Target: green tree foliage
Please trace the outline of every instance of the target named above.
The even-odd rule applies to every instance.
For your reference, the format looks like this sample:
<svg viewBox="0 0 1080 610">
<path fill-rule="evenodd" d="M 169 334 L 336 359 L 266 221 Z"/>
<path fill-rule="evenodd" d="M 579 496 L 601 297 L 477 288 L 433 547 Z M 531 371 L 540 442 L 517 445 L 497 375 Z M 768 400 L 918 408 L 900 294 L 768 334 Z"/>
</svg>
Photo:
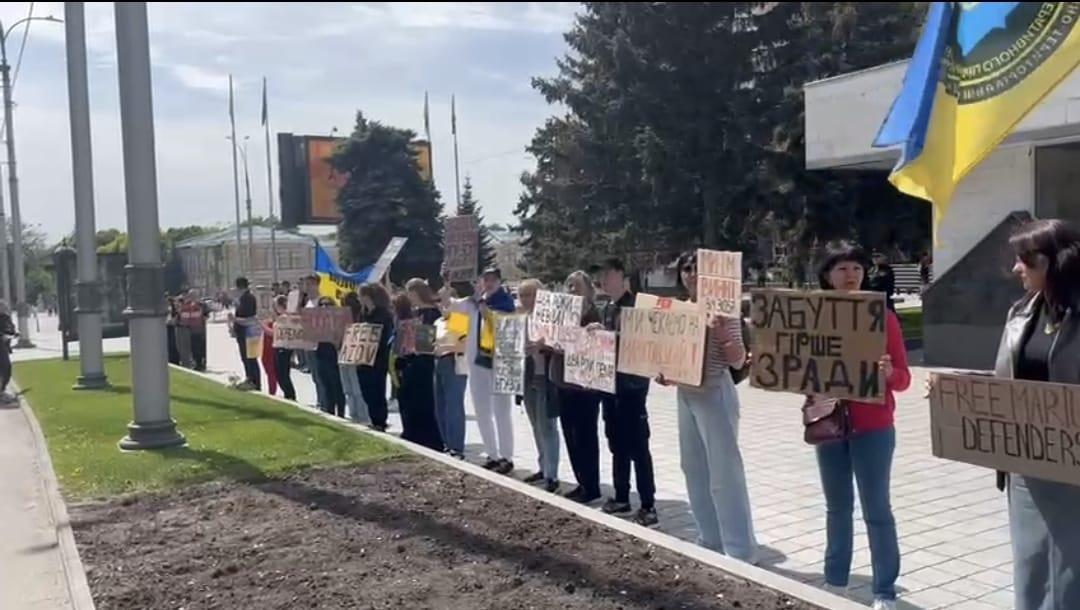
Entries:
<svg viewBox="0 0 1080 610">
<path fill-rule="evenodd" d="M 337 197 L 342 216 L 338 231 L 339 256 L 344 267 L 355 271 L 374 263 L 392 236 L 408 237 L 408 241 L 391 268 L 390 277 L 398 285 L 412 277 L 421 277 L 437 281 L 442 260 L 442 207 L 437 190 L 421 177 L 409 144 L 417 135 L 411 131 L 396 128 L 366 119 L 362 113 L 358 113 L 354 131 L 330 159 L 336 171 L 350 176 Z"/>
<path fill-rule="evenodd" d="M 911 53 L 925 9 L 922 3 L 589 3 L 565 37 L 569 48 L 553 78 L 534 79 L 534 85 L 547 100 L 568 110 L 539 127 L 529 150 L 536 158 L 536 169 L 522 177 L 523 192 L 516 212 L 525 231 L 529 272 L 555 278 L 605 252 L 645 263 L 693 246 L 741 249 L 752 254 L 777 239 L 805 252 L 822 240 L 839 236 L 895 240 L 901 232 L 880 232 L 883 223 L 897 226 L 895 214 L 903 208 L 903 231 L 928 237 L 929 208 L 877 187 L 885 176 L 809 172 L 805 169 L 802 86 L 805 82 L 905 57 Z"/>
<path fill-rule="evenodd" d="M 491 240 L 492 240 L 489 226 L 485 225 L 481 208 L 474 196 L 470 177 L 466 176 L 461 200 L 457 208 L 457 215 L 472 215 L 476 217 L 479 228 L 478 271 L 495 265 L 496 255 Z"/>
</svg>

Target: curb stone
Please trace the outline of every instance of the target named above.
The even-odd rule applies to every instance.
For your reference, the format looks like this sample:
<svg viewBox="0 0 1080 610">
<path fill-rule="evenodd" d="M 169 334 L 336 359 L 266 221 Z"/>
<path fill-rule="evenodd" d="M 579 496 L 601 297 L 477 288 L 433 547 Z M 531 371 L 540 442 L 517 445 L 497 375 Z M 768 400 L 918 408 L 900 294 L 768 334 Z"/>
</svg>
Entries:
<svg viewBox="0 0 1080 610">
<path fill-rule="evenodd" d="M 353 423 L 279 397 L 261 394 L 268 398 L 308 413 L 312 413 L 336 424 L 391 443 L 450 467 L 574 514 L 593 523 L 607 527 L 723 571 L 734 577 L 754 583 L 826 610 L 866 610 L 867 606 L 770 571 L 726 556 L 658 531 L 644 527 L 536 488 L 516 479 L 488 471 L 479 466 L 412 443 L 394 435 L 375 432 L 362 424 Z M 212 374 L 198 372 L 169 364 L 172 368 L 224 385 L 225 381 Z"/>
<path fill-rule="evenodd" d="M 35 415 L 26 399 L 19 395 L 20 410 L 31 428 L 38 459 L 42 467 L 43 479 L 41 483 L 47 497 L 50 516 L 55 529 L 68 597 L 74 610 L 95 610 L 95 606 L 86 575 L 75 541 L 66 505 L 62 496 L 43 432 Z M 17 385 L 12 381 L 9 385 L 12 389 L 18 391 Z"/>
</svg>

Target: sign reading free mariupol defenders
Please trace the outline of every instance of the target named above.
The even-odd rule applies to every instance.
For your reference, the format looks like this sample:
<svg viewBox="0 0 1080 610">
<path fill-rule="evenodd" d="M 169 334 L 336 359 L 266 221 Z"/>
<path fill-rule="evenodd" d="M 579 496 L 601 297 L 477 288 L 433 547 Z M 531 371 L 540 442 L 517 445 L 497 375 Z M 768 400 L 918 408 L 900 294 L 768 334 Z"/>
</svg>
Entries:
<svg viewBox="0 0 1080 610">
<path fill-rule="evenodd" d="M 761 389 L 879 403 L 884 401 L 885 384 L 878 364 L 886 349 L 885 320 L 887 311 L 883 294 L 865 292 L 770 290 L 751 291 L 752 357 L 751 385 Z"/>
<path fill-rule="evenodd" d="M 1080 386 L 1005 379 L 979 375 L 934 374 L 930 398 L 932 451 L 935 456 L 1031 477 L 1080 486 Z"/>
</svg>

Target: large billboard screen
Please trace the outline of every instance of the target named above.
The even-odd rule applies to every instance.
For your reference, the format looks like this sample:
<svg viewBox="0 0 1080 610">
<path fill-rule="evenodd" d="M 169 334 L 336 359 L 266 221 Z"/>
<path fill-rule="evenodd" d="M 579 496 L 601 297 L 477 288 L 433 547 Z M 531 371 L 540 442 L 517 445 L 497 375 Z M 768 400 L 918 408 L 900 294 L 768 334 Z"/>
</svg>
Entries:
<svg viewBox="0 0 1080 610">
<path fill-rule="evenodd" d="M 288 133 L 278 133 L 278 144 L 280 180 L 280 199 L 282 207 L 282 224 L 288 228 L 303 224 L 338 224 L 341 218 L 337 203 L 338 193 L 347 181 L 348 176 L 335 171 L 329 162 L 329 158 L 346 138 L 296 135 Z M 426 180 L 431 181 L 431 149 L 429 141 L 417 140 L 411 145 L 415 155 L 420 174 Z"/>
</svg>

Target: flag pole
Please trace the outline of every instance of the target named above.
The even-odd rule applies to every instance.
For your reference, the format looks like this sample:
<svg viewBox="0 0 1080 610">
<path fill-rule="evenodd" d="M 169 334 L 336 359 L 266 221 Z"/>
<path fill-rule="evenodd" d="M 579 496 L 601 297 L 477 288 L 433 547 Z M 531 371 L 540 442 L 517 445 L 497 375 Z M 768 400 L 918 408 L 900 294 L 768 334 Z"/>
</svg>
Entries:
<svg viewBox="0 0 1080 610">
<path fill-rule="evenodd" d="M 428 92 L 425 90 L 424 105 L 424 123 L 425 135 L 428 144 L 427 151 L 429 178 L 432 184 L 434 184 L 433 151 L 432 150 L 433 146 L 430 128 L 430 120 L 428 96 Z"/>
<path fill-rule="evenodd" d="M 271 228 L 271 258 L 272 280 L 275 284 L 279 281 L 278 272 L 278 262 L 276 240 L 277 219 L 275 215 L 272 174 L 270 129 L 268 118 L 267 85 L 266 77 L 264 75 L 263 80 L 262 115 L 262 123 L 264 127 L 265 139 L 266 172 L 267 178 L 269 217 Z"/>
<path fill-rule="evenodd" d="M 455 188 L 457 209 L 460 210 L 461 202 L 460 190 L 459 169 L 458 144 L 456 121 L 456 111 L 455 98 L 452 94 L 451 109 L 451 122 L 453 139 L 454 151 Z"/>
<path fill-rule="evenodd" d="M 234 105 L 233 82 L 231 73 L 229 79 L 229 113 L 231 133 L 230 140 L 232 147 L 232 161 L 234 185 L 234 194 L 236 229 L 236 259 L 238 270 L 237 276 L 242 275 L 244 270 L 240 202 L 237 148 Z"/>
</svg>

